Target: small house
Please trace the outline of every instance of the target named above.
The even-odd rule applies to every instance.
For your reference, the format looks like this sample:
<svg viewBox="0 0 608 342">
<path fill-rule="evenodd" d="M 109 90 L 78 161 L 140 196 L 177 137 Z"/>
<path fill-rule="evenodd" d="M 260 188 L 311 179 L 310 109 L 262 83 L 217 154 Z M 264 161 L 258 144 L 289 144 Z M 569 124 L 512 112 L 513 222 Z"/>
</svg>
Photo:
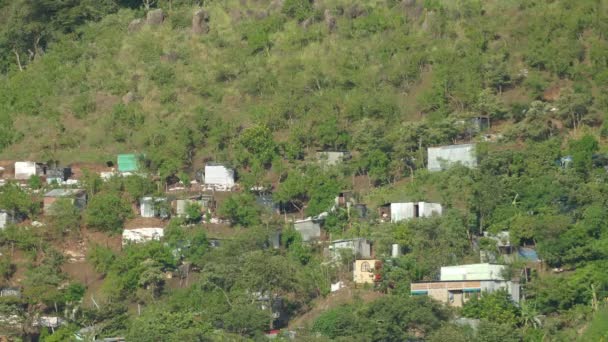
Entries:
<svg viewBox="0 0 608 342">
<path fill-rule="evenodd" d="M 307 242 L 320 239 L 321 235 L 321 230 L 320 225 L 317 221 L 312 218 L 306 218 L 308 219 L 298 220 L 294 222 L 294 229 L 300 233 L 302 237 L 302 242 Z"/>
<path fill-rule="evenodd" d="M 227 167 L 223 165 L 215 163 L 207 163 L 205 166 L 204 179 L 204 183 L 206 187 L 211 188 L 215 190 L 222 191 L 230 191 L 234 187 L 235 183 L 235 174 L 234 170 Z"/>
<path fill-rule="evenodd" d="M 381 220 L 386 221 L 390 218 L 390 222 L 399 222 L 405 220 L 422 217 L 430 217 L 434 215 L 442 215 L 442 207 L 440 203 L 417 202 L 407 202 L 405 203 L 392 203 L 383 205 L 379 209 L 379 213 Z"/>
<path fill-rule="evenodd" d="M 119 154 L 117 157 L 117 161 L 118 171 L 121 173 L 132 173 L 140 171 L 140 165 L 139 161 L 142 156 L 135 154 Z"/>
<path fill-rule="evenodd" d="M 320 164 L 324 166 L 334 166 L 340 164 L 345 161 L 351 158 L 350 152 L 342 151 L 319 151 L 316 153 L 316 157 Z"/>
<path fill-rule="evenodd" d="M 428 147 L 428 170 L 432 172 L 445 170 L 454 164 L 459 163 L 467 167 L 473 168 L 477 166 L 477 158 L 474 144 L 463 144 L 459 145 L 455 145 L 435 147 Z"/>
<path fill-rule="evenodd" d="M 151 218 L 155 217 L 168 218 L 169 216 L 169 206 L 166 198 L 144 197 L 140 199 L 140 216 L 146 218 Z"/>
<path fill-rule="evenodd" d="M 355 260 L 354 264 L 353 273 L 353 280 L 355 284 L 372 284 L 378 280 L 377 272 L 381 267 L 383 263 L 379 260 L 369 260 L 365 259 L 363 260 Z"/>
<path fill-rule="evenodd" d="M 30 179 L 30 177 L 44 174 L 44 169 L 42 164 L 38 164 L 34 162 L 28 161 L 21 162 L 15 162 L 14 166 L 15 170 L 15 180 L 26 180 Z"/>
<path fill-rule="evenodd" d="M 122 237 L 122 246 L 124 246 L 132 243 L 136 244 L 139 243 L 143 243 L 154 240 L 159 241 L 164 235 L 164 228 L 136 228 L 134 229 L 127 229 L 123 230 Z"/>
<path fill-rule="evenodd" d="M 486 264 L 474 264 L 442 267 L 439 281 L 416 282 L 411 284 L 411 295 L 428 295 L 451 306 L 460 307 L 473 297 L 477 297 L 483 292 L 491 293 L 500 290 L 505 290 L 510 294 L 513 301 L 518 302 L 520 297 L 520 290 L 519 283 L 507 280 L 504 277 L 505 265 Z"/>
<path fill-rule="evenodd" d="M 81 210 L 85 208 L 87 201 L 87 195 L 85 189 L 55 189 L 48 192 L 44 195 L 43 204 L 43 210 L 45 214 L 52 214 L 52 206 L 58 199 L 62 198 L 66 198 L 70 200 L 75 207 Z"/>
<path fill-rule="evenodd" d="M 363 238 L 355 238 L 353 239 L 346 239 L 336 240 L 332 241 L 329 247 L 330 256 L 335 260 L 340 258 L 340 254 L 342 250 L 348 250 L 352 251 L 353 255 L 360 259 L 364 259 L 371 258 L 372 254 L 372 250 L 371 243 L 367 239 Z"/>
</svg>

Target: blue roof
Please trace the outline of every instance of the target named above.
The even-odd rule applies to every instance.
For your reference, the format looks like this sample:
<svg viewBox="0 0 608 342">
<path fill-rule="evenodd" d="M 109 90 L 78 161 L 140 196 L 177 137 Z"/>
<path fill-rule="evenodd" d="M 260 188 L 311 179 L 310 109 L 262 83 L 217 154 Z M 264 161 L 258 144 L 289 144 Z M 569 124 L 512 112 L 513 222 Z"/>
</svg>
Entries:
<svg viewBox="0 0 608 342">
<path fill-rule="evenodd" d="M 531 248 L 524 247 L 520 247 L 518 251 L 519 256 L 525 260 L 530 261 L 540 261 L 540 259 L 535 249 Z"/>
</svg>

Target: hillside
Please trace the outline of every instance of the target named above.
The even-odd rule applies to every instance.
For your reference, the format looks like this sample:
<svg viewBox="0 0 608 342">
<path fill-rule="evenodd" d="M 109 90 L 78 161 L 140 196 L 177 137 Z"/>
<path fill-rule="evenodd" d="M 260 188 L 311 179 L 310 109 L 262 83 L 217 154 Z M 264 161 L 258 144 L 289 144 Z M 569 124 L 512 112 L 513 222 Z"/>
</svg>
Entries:
<svg viewBox="0 0 608 342">
<path fill-rule="evenodd" d="M 0 271 L 2 286 L 18 287 L 24 296 L 0 302 L 0 334 L 46 341 L 67 340 L 81 328 L 94 327 L 100 337 L 126 336 L 128 340 L 217 340 L 260 339 L 270 328 L 293 328 L 303 340 L 440 340 L 562 341 L 599 335 L 608 291 L 607 264 L 608 144 L 608 0 L 383 0 L 270 0 L 101 0 L 0 0 L 0 161 L 7 184 L 0 189 L 0 209 L 19 219 L 0 233 Z M 485 296 L 462 309 L 447 308 L 434 301 L 410 295 L 410 283 L 437 280 L 441 266 L 480 263 L 483 254 L 503 252 L 490 237 L 507 232 L 514 250 L 533 249 L 543 262 L 539 267 L 500 256 L 494 261 L 507 264 L 512 279 L 522 283 L 522 301 L 516 305 L 499 296 Z M 55 217 L 41 210 L 42 194 L 54 187 L 35 177 L 14 187 L 13 162 L 28 160 L 73 167 L 78 186 L 86 190 L 89 202 L 82 212 L 62 201 Z M 366 300 L 329 292 L 330 284 L 342 279 L 352 288 L 352 254 L 337 262 L 328 261 L 329 240 L 359 237 L 372 240 L 374 257 L 384 262 L 378 286 L 352 291 Z M 168 190 L 177 186 L 190 196 L 213 195 L 217 206 L 187 207 L 185 216 L 147 220 L 139 217 L 144 195 L 177 200 L 186 195 Z M 458 165 L 430 173 L 428 147 L 475 143 L 475 168 Z M 390 223 L 376 209 L 394 202 L 440 203 L 440 216 Z M 199 174 L 210 161 L 235 169 L 237 185 L 232 192 L 201 191 Z M 119 235 L 123 229 L 163 227 L 163 241 L 121 248 Z M 146 176 L 133 175 L 102 181 L 101 172 L 110 172 L 122 153 L 141 154 L 140 165 Z M 321 244 L 305 244 L 291 222 L 330 211 L 323 219 Z M 331 210 L 335 197 L 344 190 L 352 191 L 354 204 L 367 204 L 367 217 L 342 209 Z M 41 315 L 61 316 L 67 323 L 55 333 L 28 323 Z M 259 303 L 275 296 L 285 302 L 286 321 L 270 318 L 274 311 Z M 348 158 L 330 167 L 319 162 L 318 151 L 348 151 Z M 281 208 L 280 213 L 265 210 L 256 200 L 260 189 Z M 12 314 L 23 318 L 22 330 L 5 333 L 2 328 Z M 460 316 L 482 320 L 473 330 L 452 323 Z M 281 229 L 280 249 L 267 248 L 271 234 Z M 403 256 L 391 257 L 391 244 L 400 244 Z"/>
</svg>

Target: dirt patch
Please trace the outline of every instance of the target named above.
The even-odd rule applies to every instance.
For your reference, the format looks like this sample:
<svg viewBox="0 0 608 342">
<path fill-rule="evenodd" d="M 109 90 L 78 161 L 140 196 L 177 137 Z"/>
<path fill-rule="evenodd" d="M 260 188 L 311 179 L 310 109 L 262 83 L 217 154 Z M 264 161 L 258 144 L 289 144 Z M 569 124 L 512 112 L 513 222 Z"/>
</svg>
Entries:
<svg viewBox="0 0 608 342">
<path fill-rule="evenodd" d="M 71 178 L 78 179 L 82 179 L 84 175 L 84 170 L 87 170 L 92 173 L 109 172 L 113 170 L 104 164 L 98 163 L 71 163 L 72 174 L 73 174 Z"/>
<path fill-rule="evenodd" d="M 168 223 L 169 221 L 158 218 L 151 218 L 137 217 L 130 220 L 125 223 L 124 227 L 125 229 L 146 228 L 164 228 Z"/>
<path fill-rule="evenodd" d="M 110 235 L 101 232 L 84 229 L 82 231 L 83 243 L 87 251 L 92 244 L 97 244 L 105 247 L 117 252 L 121 250 L 122 243 L 122 239 L 121 235 Z"/>
</svg>

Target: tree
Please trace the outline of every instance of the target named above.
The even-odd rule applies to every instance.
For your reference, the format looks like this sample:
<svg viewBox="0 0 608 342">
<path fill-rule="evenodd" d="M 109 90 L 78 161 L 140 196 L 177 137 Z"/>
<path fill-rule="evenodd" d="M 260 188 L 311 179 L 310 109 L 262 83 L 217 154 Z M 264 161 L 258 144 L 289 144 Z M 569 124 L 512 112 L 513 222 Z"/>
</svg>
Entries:
<svg viewBox="0 0 608 342">
<path fill-rule="evenodd" d="M 198 341 L 207 340 L 211 330 L 211 326 L 196 314 L 192 312 L 175 312 L 161 306 L 153 306 L 143 310 L 142 315 L 133 319 L 130 324 L 125 336 L 126 340 L 136 340 L 155 341 L 161 338 L 168 341 L 185 341 L 183 340 Z"/>
<path fill-rule="evenodd" d="M 59 198 L 53 203 L 49 209 L 52 214 L 50 217 L 50 223 L 55 232 L 60 236 L 64 234 L 70 234 L 68 233 L 78 234 L 80 229 L 80 211 L 75 206 L 69 198 Z"/>
<path fill-rule="evenodd" d="M 186 222 L 191 223 L 197 223 L 201 221 L 202 217 L 201 207 L 199 203 L 194 202 L 188 204 L 185 210 L 186 216 Z"/>
<path fill-rule="evenodd" d="M 36 205 L 30 196 L 17 185 L 12 183 L 10 183 L 2 187 L 2 192 L 0 192 L 0 207 L 6 210 L 14 216 L 20 218 L 27 217 L 33 214 L 34 215 L 39 212 L 39 206 Z"/>
<path fill-rule="evenodd" d="M 221 216 L 229 219 L 232 225 L 239 225 L 245 227 L 251 226 L 259 223 L 260 219 L 259 217 L 261 210 L 256 205 L 254 197 L 248 193 L 239 194 L 233 195 L 227 199 L 219 209 L 219 213 Z"/>
<path fill-rule="evenodd" d="M 253 160 L 257 160 L 264 166 L 268 166 L 271 162 L 278 152 L 277 144 L 273 141 L 272 133 L 268 127 L 259 125 L 247 128 L 240 136 L 238 140 L 239 150 L 236 151 L 241 153 L 238 158 L 242 165 L 251 165 Z"/>
<path fill-rule="evenodd" d="M 133 215 L 131 207 L 127 201 L 116 193 L 107 192 L 98 194 L 91 199 L 85 213 L 85 223 L 89 226 L 103 231 L 112 232 L 117 232 L 121 230 L 126 219 L 130 218 Z"/>
<path fill-rule="evenodd" d="M 593 155 L 599 148 L 598 142 L 595 137 L 589 134 L 585 134 L 584 136 L 577 140 L 570 141 L 570 149 L 572 154 L 573 160 L 573 166 L 576 171 L 583 175 L 588 175 L 590 171 L 593 167 L 593 161 L 592 159 Z"/>
</svg>

